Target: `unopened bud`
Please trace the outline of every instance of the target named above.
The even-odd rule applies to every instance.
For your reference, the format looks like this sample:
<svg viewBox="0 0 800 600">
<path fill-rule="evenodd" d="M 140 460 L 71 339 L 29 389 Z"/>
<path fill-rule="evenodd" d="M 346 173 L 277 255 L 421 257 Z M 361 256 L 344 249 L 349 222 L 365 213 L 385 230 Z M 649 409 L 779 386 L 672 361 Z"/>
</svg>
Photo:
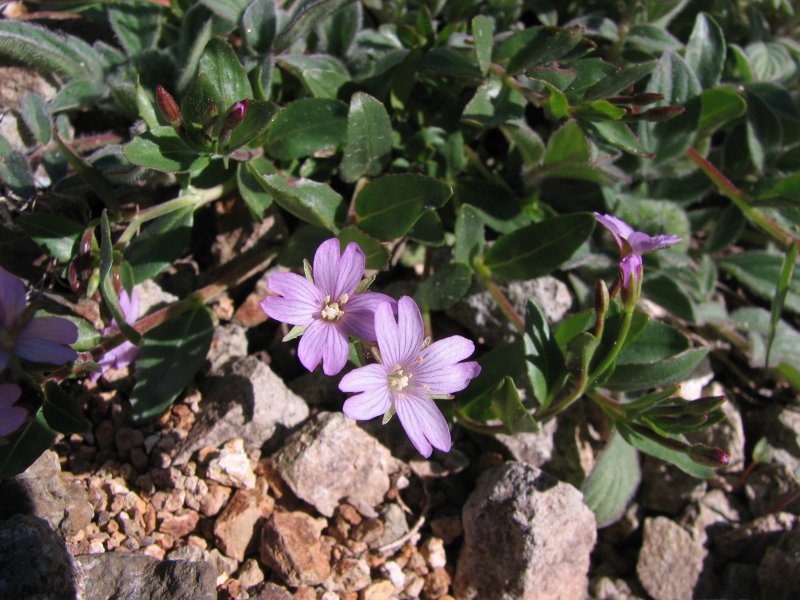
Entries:
<svg viewBox="0 0 800 600">
<path fill-rule="evenodd" d="M 639 115 L 638 116 L 643 120 L 656 122 L 665 121 L 685 112 L 685 108 L 680 106 L 665 106 L 663 107 L 659 107 L 653 108 Z"/>
<path fill-rule="evenodd" d="M 636 94 L 631 97 L 631 101 L 637 104 L 641 105 L 645 105 L 654 103 L 660 101 L 664 99 L 663 95 L 659 93 L 639 93 L 641 94 Z"/>
<path fill-rule="evenodd" d="M 707 446 L 703 444 L 695 444 L 689 448 L 688 455 L 693 462 L 710 467 L 722 467 L 728 465 L 730 460 L 730 455 L 723 450 L 718 448 Z"/>
<path fill-rule="evenodd" d="M 222 124 L 219 135 L 219 148 L 222 149 L 226 147 L 230 141 L 231 135 L 234 129 L 239 126 L 246 117 L 249 105 L 249 101 L 245 99 L 235 103 L 228 109 L 222 119 Z"/>
<path fill-rule="evenodd" d="M 652 423 L 662 430 L 668 433 L 686 433 L 698 430 L 707 422 L 707 415 L 691 415 L 685 414 L 673 416 L 659 416 L 652 419 Z"/>
<path fill-rule="evenodd" d="M 720 408 L 728 399 L 722 394 L 721 396 L 714 396 L 704 397 L 690 402 L 685 405 L 685 413 L 690 414 L 704 414 L 706 415 Z"/>
<path fill-rule="evenodd" d="M 598 315 L 607 313 L 609 306 L 609 291 L 605 282 L 601 279 L 599 279 L 596 286 L 594 300 L 595 310 Z"/>
<path fill-rule="evenodd" d="M 172 127 L 177 129 L 181 124 L 181 113 L 179 108 L 173 97 L 167 92 L 163 86 L 157 85 L 156 90 L 157 104 L 164 120 Z"/>
<path fill-rule="evenodd" d="M 94 236 L 94 229 L 95 228 L 91 227 L 86 229 L 82 235 L 79 247 L 79 252 L 82 256 L 90 253 L 92 247 L 92 243 Z"/>
</svg>

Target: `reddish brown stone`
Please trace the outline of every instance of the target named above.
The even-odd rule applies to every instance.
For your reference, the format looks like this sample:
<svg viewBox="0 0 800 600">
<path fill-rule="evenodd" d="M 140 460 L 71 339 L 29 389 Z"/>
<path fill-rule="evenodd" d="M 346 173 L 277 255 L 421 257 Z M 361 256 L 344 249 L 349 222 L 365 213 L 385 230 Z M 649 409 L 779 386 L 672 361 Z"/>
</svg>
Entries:
<svg viewBox="0 0 800 600">
<path fill-rule="evenodd" d="M 186 536 L 194 530 L 198 523 L 200 517 L 197 512 L 189 509 L 186 509 L 175 515 L 165 518 L 159 526 L 159 530 L 170 535 L 175 538 L 180 538 Z"/>
<path fill-rule="evenodd" d="M 320 536 L 322 530 L 326 525 L 325 520 L 317 520 L 302 512 L 274 513 L 263 526 L 260 548 L 260 555 L 262 562 L 274 571 L 288 585 L 295 586 L 320 584 L 327 579 L 331 571 L 329 559 L 330 551 L 321 541 Z"/>
</svg>

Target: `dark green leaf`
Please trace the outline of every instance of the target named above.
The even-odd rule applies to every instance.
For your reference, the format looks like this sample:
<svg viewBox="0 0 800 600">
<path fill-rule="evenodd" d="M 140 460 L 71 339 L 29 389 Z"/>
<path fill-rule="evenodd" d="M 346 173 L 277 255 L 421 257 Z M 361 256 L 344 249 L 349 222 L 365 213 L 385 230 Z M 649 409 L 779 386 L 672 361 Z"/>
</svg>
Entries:
<svg viewBox="0 0 800 600">
<path fill-rule="evenodd" d="M 439 214 L 433 210 L 424 212 L 407 233 L 408 238 L 422 244 L 435 247 L 442 246 L 445 242 L 445 234 L 443 225 Z"/>
<path fill-rule="evenodd" d="M 736 91 L 730 88 L 716 88 L 703 90 L 701 97 L 701 111 L 697 131 L 697 140 L 707 137 L 719 128 L 745 114 L 747 110 L 747 104 L 744 98 Z"/>
<path fill-rule="evenodd" d="M 240 18 L 248 5 L 249 0 L 200 0 L 201 3 L 217 15 L 232 23 L 238 23 Z"/>
<path fill-rule="evenodd" d="M 673 278 L 664 275 L 646 277 L 643 284 L 644 295 L 649 299 L 655 302 L 666 309 L 672 314 L 682 319 L 692 322 L 697 322 L 697 317 L 694 305 L 691 299 L 683 289 Z"/>
<path fill-rule="evenodd" d="M 352 2 L 334 13 L 330 18 L 325 20 L 316 28 L 315 33 L 319 37 L 318 48 L 330 55 L 341 57 L 348 57 L 357 35 L 362 28 L 363 22 L 363 2 Z"/>
<path fill-rule="evenodd" d="M 41 408 L 37 412 L 34 419 L 30 420 L 15 433 L 8 437 L 5 444 L 0 445 L 0 479 L 8 478 L 23 472 L 38 459 L 40 455 L 50 448 L 57 434 L 48 426 Z"/>
<path fill-rule="evenodd" d="M 65 144 L 56 130 L 53 130 L 53 136 L 62 154 L 73 168 L 90 187 L 100 197 L 107 209 L 115 213 L 119 213 L 119 202 L 110 182 L 106 178 L 99 169 L 76 153 L 66 144 Z"/>
<path fill-rule="evenodd" d="M 544 164 L 549 165 L 561 163 L 573 162 L 583 164 L 587 164 L 589 159 L 589 146 L 583 133 L 577 122 L 573 121 L 569 121 L 564 125 L 553 133 L 548 142 L 544 158 Z"/>
<path fill-rule="evenodd" d="M 108 10 L 109 23 L 117 38 L 128 56 L 136 56 L 146 50 L 155 48 L 161 33 L 162 17 L 161 8 L 153 4 L 140 3 L 120 4 L 111 5 Z"/>
<path fill-rule="evenodd" d="M 199 61 L 198 74 L 205 74 L 221 97 L 220 114 L 224 112 L 240 100 L 253 98 L 252 90 L 246 73 L 234 51 L 228 43 L 219 38 L 212 38 L 208 43 Z"/>
<path fill-rule="evenodd" d="M 327 184 L 304 178 L 289 180 L 279 174 L 271 174 L 263 175 L 257 172 L 254 166 L 248 165 L 251 173 L 271 196 L 275 202 L 285 210 L 308 223 L 329 229 L 335 233 L 339 230 L 336 224 L 336 217 L 342 203 L 342 197 Z"/>
<path fill-rule="evenodd" d="M 46 144 L 51 140 L 52 119 L 50 111 L 45 100 L 38 94 L 32 92 L 25 95 L 20 106 L 21 115 L 25 124 L 40 144 Z"/>
<path fill-rule="evenodd" d="M 242 15 L 242 25 L 241 30 L 246 44 L 257 54 L 264 54 L 268 52 L 275 38 L 277 23 L 277 11 L 275 0 L 252 0 Z"/>
<path fill-rule="evenodd" d="M 686 47 L 685 57 L 688 64 L 696 74 L 703 88 L 712 88 L 719 83 L 725 62 L 726 52 L 726 46 L 723 33 L 719 26 L 712 17 L 702 12 L 697 14 L 692 32 Z"/>
<path fill-rule="evenodd" d="M 356 242 L 359 246 L 366 256 L 366 269 L 382 270 L 386 269 L 390 257 L 388 249 L 377 239 L 363 232 L 355 226 L 349 226 L 342 229 L 337 236 L 343 245 L 345 245 L 350 242 Z"/>
<path fill-rule="evenodd" d="M 632 85 L 651 73 L 657 64 L 655 60 L 633 65 L 602 79 L 590 87 L 585 93 L 583 99 L 585 101 L 589 101 L 609 98 L 627 90 Z"/>
<path fill-rule="evenodd" d="M 798 241 L 793 241 L 785 255 L 776 287 L 775 293 L 771 308 L 770 330 L 767 340 L 767 348 L 765 366 L 769 367 L 770 352 L 775 338 L 777 329 L 791 282 L 794 270 L 798 252 Z"/>
<path fill-rule="evenodd" d="M 451 187 L 440 180 L 416 174 L 404 174 L 400 175 L 388 175 L 371 181 L 364 187 L 356 198 L 355 207 L 357 222 L 360 228 L 384 241 L 389 241 L 406 234 L 426 210 L 436 209 L 444 205 L 453 193 Z"/>
<path fill-rule="evenodd" d="M 272 119 L 280 108 L 274 102 L 253 100 L 249 102 L 246 117 L 233 131 L 230 139 L 226 147 L 226 151 L 231 151 L 246 145 L 262 134 L 267 128 Z"/>
<path fill-rule="evenodd" d="M 478 361 L 481 367 L 481 373 L 471 381 L 467 389 L 457 395 L 456 401 L 460 407 L 467 407 L 473 403 L 479 403 L 491 395 L 507 376 L 514 378 L 525 373 L 524 350 L 520 339 L 512 343 L 497 346 L 480 357 Z"/>
<path fill-rule="evenodd" d="M 472 19 L 471 25 L 474 42 L 475 54 L 482 73 L 485 75 L 488 71 L 491 63 L 493 43 L 494 21 L 485 15 L 478 15 Z"/>
<path fill-rule="evenodd" d="M 647 389 L 672 384 L 685 380 L 699 363 L 708 354 L 709 348 L 696 348 L 655 363 L 646 363 L 618 365 L 603 386 L 609 389 L 622 391 Z"/>
<path fill-rule="evenodd" d="M 462 115 L 462 121 L 484 128 L 494 128 L 510 121 L 518 121 L 524 116 L 525 98 L 520 92 L 504 84 L 498 80 L 493 79 L 480 85 L 472 98 L 464 108 Z"/>
<path fill-rule="evenodd" d="M 295 41 L 304 37 L 316 26 L 353 0 L 308 0 L 299 5 L 291 19 L 283 28 L 275 40 L 274 50 L 277 54 L 288 48 Z"/>
<path fill-rule="evenodd" d="M 554 396 L 559 390 L 557 384 L 563 373 L 564 359 L 558 344 L 555 339 L 544 311 L 534 300 L 530 299 L 527 306 L 523 340 L 527 373 L 536 400 L 541 411 L 547 410 Z"/>
<path fill-rule="evenodd" d="M 278 64 L 300 80 L 314 97 L 336 99 L 342 86 L 351 81 L 351 77 L 343 63 L 336 58 L 328 55 L 281 55 L 278 60 Z"/>
<path fill-rule="evenodd" d="M 269 128 L 266 148 L 268 153 L 278 159 L 289 160 L 311 155 L 317 152 L 327 152 L 334 151 L 345 142 L 347 133 L 347 105 L 336 100 L 316 98 L 296 100 L 288 104 L 274 117 Z"/>
<path fill-rule="evenodd" d="M 594 512 L 598 529 L 615 523 L 621 517 L 637 490 L 641 477 L 638 455 L 635 449 L 627 443 L 622 435 L 615 433 L 599 455 L 591 472 L 584 482 L 581 489 L 585 504 Z"/>
<path fill-rule="evenodd" d="M 440 47 L 423 54 L 418 64 L 420 72 L 439 76 L 477 81 L 482 80 L 482 74 L 473 53 L 463 50 L 447 47 Z"/>
<path fill-rule="evenodd" d="M 259 221 L 263 219 L 265 212 L 272 202 L 272 196 L 264 188 L 257 179 L 250 171 L 248 167 L 248 163 L 252 163 L 255 171 L 264 175 L 271 174 L 275 172 L 274 166 L 264 157 L 260 157 L 247 162 L 240 162 L 237 167 L 237 184 L 239 192 L 249 209 L 254 219 Z"/>
<path fill-rule="evenodd" d="M 773 300 L 776 284 L 779 281 L 784 257 L 760 252 L 749 252 L 720 260 L 719 267 L 734 276 L 758 296 L 770 302 Z M 794 312 L 800 312 L 800 283 L 796 279 L 790 283 L 785 300 L 785 307 Z"/>
<path fill-rule="evenodd" d="M 351 97 L 347 128 L 347 138 L 340 167 L 342 181 L 353 182 L 364 176 L 375 177 L 381 173 L 389 161 L 392 148 L 392 130 L 390 118 L 383 104 L 371 96 L 362 92 L 357 92 Z"/>
<path fill-rule="evenodd" d="M 90 424 L 76 400 L 61 389 L 57 383 L 50 381 L 44 385 L 44 401 L 42 407 L 43 414 L 49 427 L 60 433 L 66 434 L 87 432 L 90 428 Z"/>
<path fill-rule="evenodd" d="M 689 340 L 679 332 L 666 324 L 656 321 L 649 321 L 624 348 L 617 358 L 617 364 L 622 365 L 650 363 L 654 363 L 674 356 L 689 349 L 690 345 Z M 629 339 L 633 336 L 631 331 Z"/>
<path fill-rule="evenodd" d="M 60 262 L 65 263 L 72 260 L 75 247 L 84 231 L 85 226 L 79 223 L 58 215 L 35 212 L 22 214 L 17 218 L 16 223 L 38 244 L 45 247 L 52 256 Z"/>
<path fill-rule="evenodd" d="M 102 81 L 79 79 L 71 81 L 61 88 L 56 96 L 50 103 L 50 109 L 52 113 L 56 113 L 83 107 L 90 105 L 104 98 L 109 92 L 108 86 Z"/>
<path fill-rule="evenodd" d="M 482 254 L 485 244 L 485 235 L 483 219 L 476 209 L 468 204 L 463 204 L 456 219 L 455 228 L 454 260 L 472 268 L 473 259 Z"/>
<path fill-rule="evenodd" d="M 0 181 L 4 183 L 16 194 L 22 198 L 28 199 L 33 197 L 36 191 L 31 170 L 26 157 L 20 152 L 16 150 L 0 135 Z"/>
<path fill-rule="evenodd" d="M 69 78 L 85 77 L 89 71 L 92 75 L 99 70 L 99 65 L 86 65 L 84 59 L 68 42 L 71 36 L 55 33 L 41 26 L 17 20 L 1 20 L 0 25 L 0 56 L 21 62 L 45 74 L 54 73 Z"/>
<path fill-rule="evenodd" d="M 484 263 L 495 275 L 515 279 L 530 279 L 551 273 L 572 257 L 573 253 L 590 237 L 596 221 L 592 215 L 581 213 L 574 213 L 545 220 L 503 235 L 490 247 L 485 256 Z"/>
<path fill-rule="evenodd" d="M 503 423 L 510 434 L 521 432 L 530 433 L 540 430 L 538 424 L 522 403 L 518 392 L 511 377 L 506 376 L 498 388 L 493 394 L 491 405 L 494 413 Z"/>
<path fill-rule="evenodd" d="M 159 274 L 172 265 L 174 261 L 182 255 L 191 237 L 193 222 L 193 207 L 187 207 L 168 214 L 156 220 L 151 224 L 125 248 L 125 257 L 133 269 L 134 281 L 138 283 L 154 278 Z"/>
<path fill-rule="evenodd" d="M 133 411 L 133 421 L 139 423 L 153 420 L 168 408 L 186 386 L 193 380 L 196 373 L 204 364 L 211 342 L 213 331 L 213 324 L 210 312 L 205 306 L 198 304 L 150 331 L 144 336 L 136 363 L 136 384 L 132 392 L 130 401 Z"/>
<path fill-rule="evenodd" d="M 576 47 L 582 38 L 582 29 L 578 27 L 572 27 L 564 29 L 552 27 L 542 27 L 535 29 L 536 33 L 528 40 L 527 44 L 520 49 L 510 58 L 507 69 L 509 73 L 515 74 L 534 66 L 544 64 L 560 59 Z"/>
<path fill-rule="evenodd" d="M 138 343 L 141 338 L 140 334 L 127 323 L 121 311 L 112 273 L 113 263 L 113 248 L 110 235 L 110 225 L 107 212 L 103 211 L 101 218 L 101 244 L 100 248 L 101 256 L 99 289 L 105 305 L 127 339 L 134 343 Z"/>
<path fill-rule="evenodd" d="M 163 172 L 172 173 L 195 171 L 205 168 L 209 163 L 209 157 L 201 155 L 196 151 L 188 146 L 172 127 L 162 126 L 150 130 L 142 135 L 136 137 L 123 147 L 123 153 L 132 163 L 148 168 Z"/>
<path fill-rule="evenodd" d="M 620 121 L 602 120 L 604 121 L 586 122 L 582 126 L 596 137 L 605 141 L 618 148 L 636 156 L 647 158 L 651 158 L 655 155 L 648 153 L 628 126 L 628 125 Z"/>
<path fill-rule="evenodd" d="M 472 273 L 469 267 L 461 263 L 451 263 L 438 270 L 430 277 L 421 283 L 413 297 L 420 306 L 433 310 L 445 310 L 460 300 L 469 289 L 472 281 Z"/>
<path fill-rule="evenodd" d="M 206 74 L 202 73 L 193 80 L 188 92 L 184 95 L 181 105 L 182 118 L 184 125 L 192 129 L 203 130 L 213 122 L 217 115 L 226 109 L 222 107 L 223 101 L 215 86 Z"/>
<path fill-rule="evenodd" d="M 748 45 L 746 49 L 754 77 L 757 81 L 780 81 L 796 76 L 797 67 L 790 52 L 781 42 L 755 42 Z"/>
<path fill-rule="evenodd" d="M 711 468 L 698 464 L 691 460 L 685 453 L 668 448 L 649 438 L 635 431 L 623 423 L 617 422 L 616 425 L 619 433 L 629 445 L 647 454 L 673 464 L 688 474 L 698 478 L 705 479 L 713 477 L 715 473 Z"/>
<path fill-rule="evenodd" d="M 565 357 L 565 366 L 576 378 L 582 379 L 588 376 L 590 364 L 600 344 L 600 340 L 590 332 L 584 331 L 579 333 L 568 342 Z"/>
<path fill-rule="evenodd" d="M 752 93 L 747 93 L 747 140 L 751 159 L 758 174 L 763 172 L 771 157 L 778 152 L 782 144 L 783 132 L 780 120 L 773 110 L 759 95 Z"/>
</svg>

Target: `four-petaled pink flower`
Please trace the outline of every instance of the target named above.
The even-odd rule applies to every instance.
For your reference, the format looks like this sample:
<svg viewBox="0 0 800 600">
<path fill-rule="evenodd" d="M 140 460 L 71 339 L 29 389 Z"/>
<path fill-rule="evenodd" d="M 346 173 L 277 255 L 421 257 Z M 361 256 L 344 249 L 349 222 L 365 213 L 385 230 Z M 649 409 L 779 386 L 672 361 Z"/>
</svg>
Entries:
<svg viewBox="0 0 800 600">
<path fill-rule="evenodd" d="M 97 381 L 109 368 L 118 369 L 129 366 L 137 356 L 140 348 L 128 340 L 109 350 L 97 361 L 100 371 L 94 373 L 89 377 L 93 381 Z M 127 324 L 133 325 L 139 317 L 139 298 L 135 289 L 130 296 L 123 289 L 119 296 L 120 309 Z M 117 328 L 116 320 L 112 320 L 111 325 L 103 330 L 103 335 L 107 336 L 116 332 Z"/>
<path fill-rule="evenodd" d="M 295 273 L 280 273 L 272 275 L 268 281 L 268 287 L 279 296 L 268 296 L 260 304 L 265 313 L 272 318 L 293 325 L 306 327 L 299 342 L 298 353 L 300 361 L 310 372 L 322 361 L 325 375 L 336 375 L 345 366 L 349 353 L 348 334 L 369 341 L 375 341 L 374 319 L 373 315 L 376 307 L 383 302 L 395 302 L 384 294 L 370 292 L 355 293 L 364 274 L 366 262 L 365 256 L 357 244 L 350 242 L 341 254 L 339 239 L 333 238 L 322 243 L 315 253 L 313 264 L 313 282 Z"/>
<path fill-rule="evenodd" d="M 0 437 L 6 436 L 17 430 L 26 420 L 28 413 L 26 409 L 15 405 L 21 394 L 21 390 L 19 386 L 15 384 L 0 384 Z"/>
<path fill-rule="evenodd" d="M 68 346 L 77 341 L 78 333 L 76 325 L 67 319 L 56 317 L 44 317 L 32 318 L 26 308 L 26 295 L 24 285 L 21 280 L 0 267 L 0 372 L 5 368 L 13 354 L 28 361 L 52 364 L 61 364 L 75 360 L 78 354 Z"/>
<path fill-rule="evenodd" d="M 375 329 L 381 362 L 356 369 L 345 375 L 338 386 L 343 392 L 360 392 L 346 400 L 343 410 L 346 415 L 357 420 L 367 420 L 382 415 L 388 419 L 395 412 L 415 448 L 425 457 L 430 457 L 433 447 L 446 452 L 451 448 L 451 437 L 446 420 L 434 402 L 433 397 L 446 397 L 467 387 L 471 379 L 479 375 L 480 367 L 475 361 L 461 362 L 474 352 L 474 342 L 455 335 L 426 346 L 422 316 L 416 303 L 409 297 L 402 297 L 398 303 L 398 321 L 394 318 L 392 306 L 385 302 L 375 310 Z"/>
<path fill-rule="evenodd" d="M 637 281 L 641 282 L 642 276 L 642 262 L 641 255 L 646 252 L 654 251 L 668 247 L 682 241 L 680 237 L 672 235 L 663 235 L 651 236 L 645 233 L 636 231 L 626 223 L 620 219 L 611 215 L 603 215 L 595 211 L 594 215 L 597 221 L 613 235 L 618 246 L 621 255 L 620 270 L 622 277 L 622 285 L 624 289 L 628 289 L 632 275 L 635 275 Z"/>
</svg>

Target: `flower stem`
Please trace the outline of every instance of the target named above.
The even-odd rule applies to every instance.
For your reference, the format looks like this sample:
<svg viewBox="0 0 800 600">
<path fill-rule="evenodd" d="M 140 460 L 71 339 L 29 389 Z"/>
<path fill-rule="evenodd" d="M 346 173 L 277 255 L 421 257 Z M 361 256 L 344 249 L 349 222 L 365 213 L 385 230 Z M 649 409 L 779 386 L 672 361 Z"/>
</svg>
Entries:
<svg viewBox="0 0 800 600">
<path fill-rule="evenodd" d="M 622 322 L 616 338 L 609 352 L 598 367 L 597 367 L 589 378 L 588 386 L 593 383 L 613 364 L 620 352 L 629 333 L 633 315 L 634 306 L 626 306 L 623 315 Z"/>
<path fill-rule="evenodd" d="M 496 302 L 503 313 L 514 326 L 518 329 L 520 333 L 524 333 L 525 327 L 523 319 L 519 316 L 510 302 L 493 280 L 489 269 L 483 263 L 481 257 L 476 257 L 473 262 L 476 273 L 481 282 Z"/>
<path fill-rule="evenodd" d="M 456 407 L 453 413 L 456 419 L 464 428 L 477 433 L 488 435 L 494 435 L 500 433 L 508 433 L 507 429 L 503 424 L 493 425 L 480 422 L 473 419 L 464 414 L 460 407 Z"/>
</svg>

